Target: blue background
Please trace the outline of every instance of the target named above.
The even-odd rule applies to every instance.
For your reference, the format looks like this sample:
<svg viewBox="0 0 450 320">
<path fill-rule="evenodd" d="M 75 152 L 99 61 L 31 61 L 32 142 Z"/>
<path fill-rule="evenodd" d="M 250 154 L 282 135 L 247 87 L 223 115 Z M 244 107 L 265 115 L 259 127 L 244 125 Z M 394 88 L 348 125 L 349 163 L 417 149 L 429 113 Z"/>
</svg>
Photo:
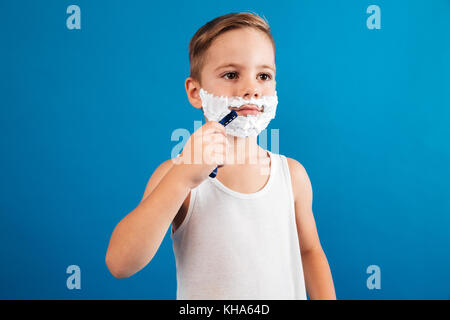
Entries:
<svg viewBox="0 0 450 320">
<path fill-rule="evenodd" d="M 280 153 L 298 160 L 307 169 L 314 191 L 313 208 L 321 242 L 330 264 L 338 299 L 450 299 L 449 221 L 450 205 L 450 1 L 260 1 L 181 1 L 177 2 L 121 1 L 0 1 L 0 106 L 0 136 L 2 155 L 0 159 L 0 299 L 176 299 L 176 269 L 169 232 L 154 259 L 141 271 L 127 279 L 115 279 L 106 268 L 104 258 L 111 233 L 118 222 L 138 205 L 150 176 L 160 163 L 168 159 L 175 144 L 170 138 L 174 129 L 185 128 L 192 133 L 194 120 L 204 121 L 202 114 L 188 103 L 183 82 L 189 73 L 188 42 L 197 29 L 215 17 L 229 12 L 253 11 L 268 18 L 276 42 L 277 88 L 280 101 L 276 118 L 268 127 L 280 129 Z M 67 8 L 71 3 L 81 7 L 81 31 L 66 28 Z M 372 3 L 381 7 L 381 30 L 368 30 L 366 8 Z M 81 267 L 81 290 L 68 290 L 66 269 L 71 263 Z M 373 264 L 381 267 L 381 290 L 368 290 L 366 268 Z"/>
</svg>

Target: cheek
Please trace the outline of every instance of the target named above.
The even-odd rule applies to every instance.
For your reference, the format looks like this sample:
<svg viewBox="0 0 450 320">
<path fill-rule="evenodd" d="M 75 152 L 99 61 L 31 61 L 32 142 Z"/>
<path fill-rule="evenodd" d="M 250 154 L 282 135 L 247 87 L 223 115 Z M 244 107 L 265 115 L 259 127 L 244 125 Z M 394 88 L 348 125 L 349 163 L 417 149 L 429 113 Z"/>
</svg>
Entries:
<svg viewBox="0 0 450 320">
<path fill-rule="evenodd" d="M 269 95 L 273 94 L 275 92 L 276 86 L 276 81 L 272 80 L 274 81 L 268 81 L 264 83 L 265 91 L 267 91 Z"/>
<path fill-rule="evenodd" d="M 274 85 L 270 85 L 270 87 L 265 88 L 263 91 L 262 95 L 265 96 L 272 96 L 276 94 L 276 89 Z"/>
<path fill-rule="evenodd" d="M 225 83 L 210 83 L 208 87 L 204 87 L 205 90 L 217 97 L 224 96 L 233 96 L 233 91 L 231 86 Z"/>
</svg>

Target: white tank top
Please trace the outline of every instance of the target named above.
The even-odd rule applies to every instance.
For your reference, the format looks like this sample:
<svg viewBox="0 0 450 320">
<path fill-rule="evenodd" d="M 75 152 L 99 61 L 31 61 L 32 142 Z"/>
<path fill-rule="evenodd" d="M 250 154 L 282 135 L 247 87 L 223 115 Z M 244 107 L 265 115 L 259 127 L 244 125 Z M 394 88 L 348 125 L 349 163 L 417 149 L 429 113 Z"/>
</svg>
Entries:
<svg viewBox="0 0 450 320">
<path fill-rule="evenodd" d="M 306 292 L 296 224 L 292 185 L 286 156 L 269 152 L 271 160 L 269 180 L 263 188 L 256 193 L 246 194 L 231 190 L 215 178 L 208 178 L 191 191 L 189 206 L 185 219 L 175 232 L 171 229 L 177 274 L 177 299 L 221 299 L 225 300 L 236 299 L 306 299 Z"/>
</svg>

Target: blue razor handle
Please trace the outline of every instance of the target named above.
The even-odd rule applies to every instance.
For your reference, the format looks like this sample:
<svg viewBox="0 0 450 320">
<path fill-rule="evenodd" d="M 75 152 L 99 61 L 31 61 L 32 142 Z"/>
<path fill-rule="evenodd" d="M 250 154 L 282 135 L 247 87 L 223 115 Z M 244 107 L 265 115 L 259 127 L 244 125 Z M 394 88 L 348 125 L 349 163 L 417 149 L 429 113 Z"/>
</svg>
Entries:
<svg viewBox="0 0 450 320">
<path fill-rule="evenodd" d="M 237 112 L 233 110 L 222 119 L 218 122 L 224 126 L 226 126 L 238 116 Z M 218 167 L 216 167 L 213 172 L 212 171 L 209 177 L 214 178 L 216 177 Z"/>
</svg>

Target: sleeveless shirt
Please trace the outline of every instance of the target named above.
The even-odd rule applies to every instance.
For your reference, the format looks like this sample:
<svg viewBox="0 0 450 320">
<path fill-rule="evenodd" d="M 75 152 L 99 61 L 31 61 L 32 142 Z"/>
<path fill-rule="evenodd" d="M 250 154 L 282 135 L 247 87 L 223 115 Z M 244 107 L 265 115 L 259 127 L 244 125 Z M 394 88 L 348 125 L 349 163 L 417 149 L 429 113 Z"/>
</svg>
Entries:
<svg viewBox="0 0 450 320">
<path fill-rule="evenodd" d="M 270 175 L 265 186 L 257 192 L 248 194 L 234 191 L 227 187 L 215 178 L 209 177 L 196 187 L 192 189 L 187 213 L 182 223 L 175 231 L 172 224 L 171 235 L 176 263 L 177 281 L 177 299 L 235 300 L 242 299 L 306 299 L 306 292 L 296 224 L 294 202 L 291 179 L 286 156 L 267 151 L 270 157 Z"/>
</svg>

